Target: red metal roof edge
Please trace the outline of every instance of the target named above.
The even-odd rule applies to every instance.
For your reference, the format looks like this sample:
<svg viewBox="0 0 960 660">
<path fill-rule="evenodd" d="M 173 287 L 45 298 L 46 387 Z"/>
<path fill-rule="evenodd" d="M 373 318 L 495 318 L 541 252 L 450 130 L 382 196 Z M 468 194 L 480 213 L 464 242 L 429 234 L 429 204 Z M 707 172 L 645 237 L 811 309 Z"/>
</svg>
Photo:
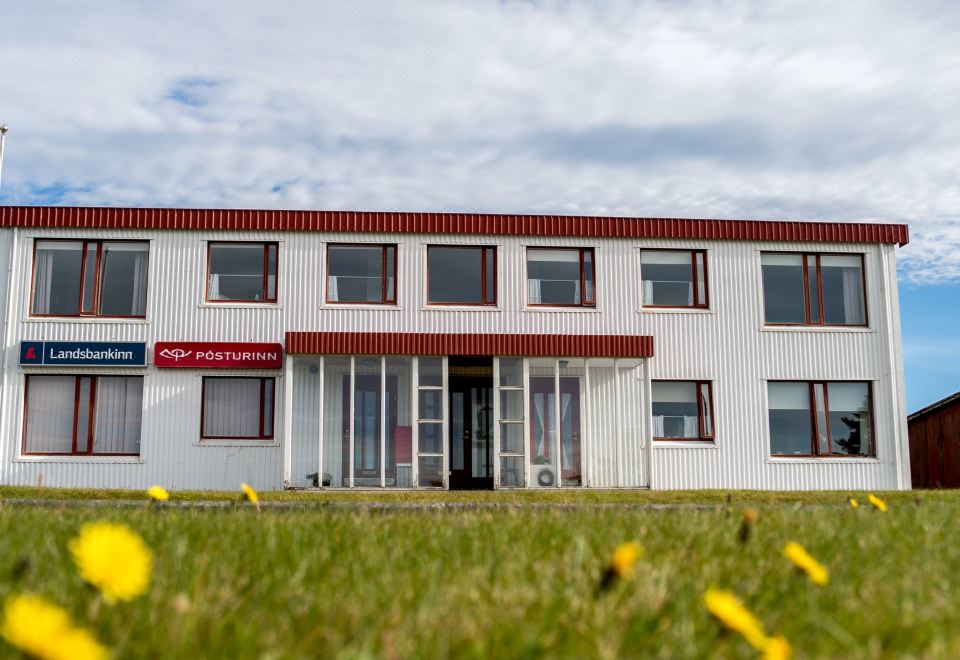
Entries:
<svg viewBox="0 0 960 660">
<path fill-rule="evenodd" d="M 591 335 L 490 334 L 341 332 L 286 332 L 285 345 L 287 354 L 385 355 L 458 355 L 547 357 L 653 357 L 653 336 Z"/>
<path fill-rule="evenodd" d="M 956 401 L 960 401 L 960 391 L 959 391 L 914 412 L 907 417 L 908 422 L 917 419 L 948 405 Z"/>
<path fill-rule="evenodd" d="M 909 239 L 907 224 L 845 223 L 794 221 L 670 218 L 647 218 L 506 214 L 274 210 L 26 206 L 0 206 L 0 227 L 109 228 L 148 229 L 402 233 L 460 233 L 465 234 L 642 238 L 695 238 L 725 240 L 760 240 L 822 242 L 892 243 L 906 245 Z"/>
</svg>

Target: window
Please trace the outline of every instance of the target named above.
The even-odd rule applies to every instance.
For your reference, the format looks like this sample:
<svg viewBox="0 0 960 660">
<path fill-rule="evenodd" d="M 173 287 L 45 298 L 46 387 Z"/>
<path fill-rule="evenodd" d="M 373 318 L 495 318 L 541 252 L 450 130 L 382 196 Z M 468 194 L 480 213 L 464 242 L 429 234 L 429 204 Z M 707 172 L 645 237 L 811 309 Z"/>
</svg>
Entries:
<svg viewBox="0 0 960 660">
<path fill-rule="evenodd" d="M 771 454 L 775 456 L 873 456 L 875 452 L 872 422 L 872 396 L 868 382 L 768 382 L 768 389 Z"/>
<path fill-rule="evenodd" d="M 645 250 L 641 253 L 642 298 L 644 307 L 672 307 L 707 308 L 709 303 L 708 298 L 708 280 L 705 251 L 687 251 Z"/>
<path fill-rule="evenodd" d="M 329 245 L 327 267 L 327 303 L 351 303 L 396 304 L 396 245 Z"/>
<path fill-rule="evenodd" d="M 595 306 L 594 266 L 594 253 L 592 248 L 567 249 L 528 248 L 527 257 L 528 301 L 529 305 L 560 306 Z"/>
<path fill-rule="evenodd" d="M 23 453 L 39 455 L 139 455 L 140 447 L 143 377 L 137 376 L 27 375 L 26 379 Z"/>
<path fill-rule="evenodd" d="M 136 242 L 80 240 L 36 240 L 35 245 L 31 313 L 35 316 L 91 316 L 144 318 L 146 309 L 148 242 Z"/>
<path fill-rule="evenodd" d="M 863 326 L 867 325 L 863 260 L 862 255 L 836 255 L 764 253 L 761 257 L 764 297 L 765 320 L 767 324 L 798 325 L 830 325 Z"/>
<path fill-rule="evenodd" d="M 653 381 L 652 389 L 653 437 L 659 440 L 712 440 L 714 436 L 713 421 L 713 408 L 711 383 L 707 381 Z"/>
<path fill-rule="evenodd" d="M 201 424 L 201 439 L 240 439 L 269 440 L 273 438 L 274 378 L 244 377 L 203 377 Z"/>
<path fill-rule="evenodd" d="M 208 275 L 206 300 L 212 302 L 228 301 L 243 302 L 261 302 L 272 303 L 277 301 L 277 273 L 278 243 L 250 243 L 246 242 L 224 243 L 210 242 L 208 246 Z"/>
<path fill-rule="evenodd" d="M 427 301 L 432 304 L 496 305 L 496 247 L 467 247 L 429 246 L 428 251 L 428 284 Z"/>
</svg>

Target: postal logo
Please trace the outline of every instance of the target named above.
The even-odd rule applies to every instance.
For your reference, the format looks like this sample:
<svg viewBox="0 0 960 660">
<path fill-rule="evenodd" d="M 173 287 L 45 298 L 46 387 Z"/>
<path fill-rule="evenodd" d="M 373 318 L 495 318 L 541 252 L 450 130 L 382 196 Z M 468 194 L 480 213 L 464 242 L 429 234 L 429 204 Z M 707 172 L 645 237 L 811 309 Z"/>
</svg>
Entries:
<svg viewBox="0 0 960 660">
<path fill-rule="evenodd" d="M 166 348 L 159 351 L 159 355 L 163 356 L 164 358 L 171 359 L 175 362 L 179 362 L 180 360 L 188 357 L 194 353 L 190 351 L 179 348 L 170 349 Z"/>
</svg>

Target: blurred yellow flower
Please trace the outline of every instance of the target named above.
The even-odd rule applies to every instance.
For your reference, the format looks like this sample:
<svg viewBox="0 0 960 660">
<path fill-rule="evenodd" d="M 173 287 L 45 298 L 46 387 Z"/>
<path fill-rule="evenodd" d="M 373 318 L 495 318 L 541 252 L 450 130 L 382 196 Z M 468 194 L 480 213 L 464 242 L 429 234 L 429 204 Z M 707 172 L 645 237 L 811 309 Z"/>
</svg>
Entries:
<svg viewBox="0 0 960 660">
<path fill-rule="evenodd" d="M 869 502 L 876 508 L 882 512 L 886 512 L 888 507 L 886 503 L 883 500 L 871 493 L 868 497 Z"/>
<path fill-rule="evenodd" d="M 147 493 L 151 500 L 164 502 L 169 500 L 170 496 L 168 492 L 165 489 L 158 485 L 153 485 L 147 489 Z"/>
<path fill-rule="evenodd" d="M 849 497 L 849 503 L 852 508 L 856 509 L 860 506 L 856 498 L 851 497 L 850 499 Z"/>
<path fill-rule="evenodd" d="M 811 581 L 820 586 L 825 586 L 829 580 L 829 574 L 828 569 L 811 556 L 801 545 L 795 542 L 789 542 L 784 549 L 784 556 L 790 560 L 794 565 L 808 575 Z"/>
<path fill-rule="evenodd" d="M 643 554 L 643 550 L 639 543 L 635 542 L 629 542 L 619 545 L 614 552 L 610 564 L 611 569 L 620 577 L 624 579 L 632 579 L 635 575 L 635 564 Z"/>
<path fill-rule="evenodd" d="M 111 604 L 117 601 L 130 601 L 146 592 L 150 582 L 153 559 L 152 554 L 140 536 L 124 525 L 101 521 L 82 525 L 79 535 L 70 542 L 69 547 L 81 577 L 87 582 L 101 590 L 107 603 Z"/>
<path fill-rule="evenodd" d="M 242 492 L 245 500 L 251 503 L 255 504 L 259 504 L 259 497 L 256 491 L 252 487 L 245 483 L 241 483 L 240 486 Z"/>
<path fill-rule="evenodd" d="M 750 611 L 746 609 L 735 595 L 730 592 L 711 587 L 705 593 L 703 598 L 708 611 L 727 628 L 742 635 L 751 646 L 760 651 L 764 651 L 767 647 L 770 640 L 765 633 L 761 624 Z"/>
<path fill-rule="evenodd" d="M 792 649 L 788 641 L 784 638 L 780 636 L 769 638 L 763 652 L 763 656 L 764 660 L 789 660 L 792 655 Z"/>
<path fill-rule="evenodd" d="M 85 629 L 74 627 L 66 611 L 39 596 L 32 594 L 22 594 L 9 597 L 5 602 L 4 618 L 0 634 L 6 641 L 23 652 L 41 660 L 99 660 L 108 657 L 107 650 Z"/>
</svg>

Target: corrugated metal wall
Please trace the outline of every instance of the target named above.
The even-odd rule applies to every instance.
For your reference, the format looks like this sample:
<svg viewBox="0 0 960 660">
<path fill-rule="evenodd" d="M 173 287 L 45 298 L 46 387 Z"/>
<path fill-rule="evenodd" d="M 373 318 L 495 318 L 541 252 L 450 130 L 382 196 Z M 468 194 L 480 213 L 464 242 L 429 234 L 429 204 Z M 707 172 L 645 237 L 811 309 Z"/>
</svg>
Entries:
<svg viewBox="0 0 960 660">
<path fill-rule="evenodd" d="M 277 443 L 217 446 L 198 443 L 201 371 L 146 369 L 141 459 L 17 459 L 24 370 L 17 366 L 17 342 L 27 339 L 133 341 L 183 340 L 204 341 L 282 341 L 286 331 L 497 333 L 653 335 L 655 354 L 648 364 L 653 379 L 701 379 L 714 381 L 716 444 L 709 447 L 654 445 L 650 467 L 652 488 L 894 488 L 902 484 L 906 458 L 902 388 L 892 246 L 692 240 L 436 235 L 327 234 L 282 232 L 19 229 L 16 245 L 3 392 L 0 483 L 34 484 L 40 476 L 50 485 L 145 487 L 154 481 L 175 488 L 234 488 L 241 479 L 263 490 L 282 486 L 283 406 L 277 396 Z M 52 321 L 28 318 L 32 237 L 134 238 L 151 240 L 147 320 Z M 765 379 L 865 379 L 873 382 L 878 450 L 876 459 L 826 460 L 769 459 Z M 870 329 L 770 329 L 763 326 L 759 252 L 766 249 L 865 252 Z M 277 305 L 204 304 L 205 240 L 271 240 L 280 242 L 279 296 Z M 325 242 L 389 242 L 399 244 L 398 306 L 394 307 L 323 305 Z M 428 308 L 424 305 L 427 244 L 498 245 L 498 305 L 494 308 Z M 595 246 L 598 306 L 595 310 L 526 309 L 524 246 Z M 642 246 L 707 249 L 712 309 L 704 311 L 643 311 L 640 304 L 639 250 Z M 593 467 L 597 485 L 615 485 L 617 469 L 623 486 L 645 482 L 636 474 L 646 447 L 640 435 L 617 467 L 601 456 Z M 638 387 L 635 400 L 636 428 L 643 430 L 648 410 Z M 285 391 L 279 371 L 277 393 Z"/>
</svg>

